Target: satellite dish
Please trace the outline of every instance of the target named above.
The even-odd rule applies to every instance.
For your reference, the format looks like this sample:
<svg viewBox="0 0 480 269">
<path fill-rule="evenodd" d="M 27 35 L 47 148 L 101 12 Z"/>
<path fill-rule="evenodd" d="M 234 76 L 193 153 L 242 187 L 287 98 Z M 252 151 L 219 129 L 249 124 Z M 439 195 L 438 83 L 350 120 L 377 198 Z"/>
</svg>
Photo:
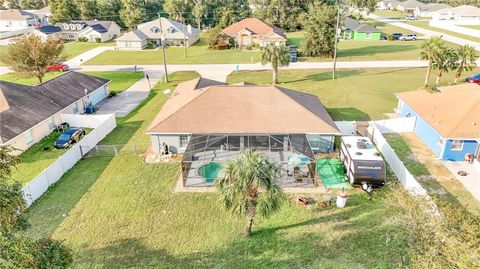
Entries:
<svg viewBox="0 0 480 269">
<path fill-rule="evenodd" d="M 167 95 L 171 93 L 171 90 L 169 89 L 167 89 L 162 92 L 166 95 Z"/>
</svg>

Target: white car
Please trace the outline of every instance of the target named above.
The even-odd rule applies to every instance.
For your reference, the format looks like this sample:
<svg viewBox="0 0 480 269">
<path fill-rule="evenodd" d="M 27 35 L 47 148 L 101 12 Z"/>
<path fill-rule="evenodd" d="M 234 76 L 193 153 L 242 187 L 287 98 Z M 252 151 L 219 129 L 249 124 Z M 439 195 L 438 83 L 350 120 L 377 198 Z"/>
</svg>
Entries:
<svg viewBox="0 0 480 269">
<path fill-rule="evenodd" d="M 401 35 L 403 36 L 399 37 L 399 40 L 406 41 L 412 41 L 416 40 L 416 34 L 409 34 L 407 35 Z"/>
</svg>

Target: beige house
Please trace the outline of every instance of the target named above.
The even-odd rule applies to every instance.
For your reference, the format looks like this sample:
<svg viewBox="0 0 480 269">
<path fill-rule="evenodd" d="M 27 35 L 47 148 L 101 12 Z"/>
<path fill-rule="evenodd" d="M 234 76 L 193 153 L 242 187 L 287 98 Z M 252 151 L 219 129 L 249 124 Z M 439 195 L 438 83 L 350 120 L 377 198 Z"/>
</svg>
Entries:
<svg viewBox="0 0 480 269">
<path fill-rule="evenodd" d="M 0 31 L 13 31 L 22 29 L 30 27 L 38 22 L 37 17 L 32 13 L 25 11 L 17 9 L 9 9 L 7 10 L 0 11 Z"/>
<path fill-rule="evenodd" d="M 222 30 L 222 34 L 231 37 L 235 39 L 237 43 L 240 47 L 245 46 L 251 46 L 255 45 L 264 46 L 270 43 L 281 44 L 285 44 L 287 40 L 286 35 L 284 30 L 278 27 L 271 25 L 267 24 L 260 20 L 255 18 L 247 18 L 233 24 Z"/>
<path fill-rule="evenodd" d="M 36 86 L 28 86 L 4 81 L 0 81 L 0 146 L 10 145 L 19 151 L 15 153 L 20 153 L 39 141 L 53 131 L 57 125 L 61 124 L 61 114 L 72 114 L 83 113 L 85 106 L 90 104 L 94 105 L 107 97 L 108 93 L 108 86 L 109 80 L 85 74 L 73 72 L 70 72 Z"/>
<path fill-rule="evenodd" d="M 466 5 L 462 5 L 462 6 L 446 8 L 436 11 L 432 15 L 432 20 L 449 20 L 453 21 L 471 23 L 476 24 L 480 24 L 480 8 L 473 6 Z"/>
<path fill-rule="evenodd" d="M 75 41 L 79 39 L 79 37 L 86 37 L 88 42 L 97 42 L 97 39 L 100 39 L 100 42 L 105 42 L 111 40 L 120 36 L 120 32 L 121 28 L 113 21 L 75 21 L 58 23 L 55 25 L 61 29 L 60 37 L 62 40 Z"/>
<path fill-rule="evenodd" d="M 141 31 L 137 29 L 134 30 L 129 32 L 116 39 L 116 45 L 117 49 L 134 50 L 141 50 L 147 47 L 148 37 Z"/>
<path fill-rule="evenodd" d="M 446 8 L 450 8 L 450 6 L 446 4 L 442 3 L 430 3 L 422 6 L 418 6 L 414 11 L 414 15 L 417 17 L 432 17 L 435 12 Z"/>
</svg>

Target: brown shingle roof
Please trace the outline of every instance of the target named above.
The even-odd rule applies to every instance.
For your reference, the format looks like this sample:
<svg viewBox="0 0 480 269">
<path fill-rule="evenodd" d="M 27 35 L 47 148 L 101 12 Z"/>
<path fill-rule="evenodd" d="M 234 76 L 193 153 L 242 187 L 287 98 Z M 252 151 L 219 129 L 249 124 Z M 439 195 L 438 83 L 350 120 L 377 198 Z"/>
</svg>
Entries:
<svg viewBox="0 0 480 269">
<path fill-rule="evenodd" d="M 2 11 L 1 11 L 0 15 L 0 19 L 3 20 L 23 20 L 34 19 L 34 14 L 22 10 L 14 9 L 10 9 Z"/>
<path fill-rule="evenodd" d="M 278 27 L 267 24 L 260 20 L 256 18 L 246 18 L 225 28 L 222 32 L 230 36 L 235 36 L 241 31 L 245 29 L 256 34 L 260 36 L 270 36 L 273 34 L 277 35 L 282 38 L 286 39 L 285 31 Z"/>
<path fill-rule="evenodd" d="M 433 93 L 424 90 L 408 92 L 398 93 L 397 96 L 410 106 L 423 119 L 445 138 L 472 139 L 480 139 L 480 86 L 472 83 L 464 84 L 440 88 L 441 92 Z"/>
<path fill-rule="evenodd" d="M 215 85 L 202 88 L 197 87 L 200 79 L 195 79 L 179 84 L 174 92 L 150 126 L 147 133 L 311 133 L 338 134 L 339 132 L 326 110 L 316 96 L 295 91 L 267 85 Z"/>
</svg>

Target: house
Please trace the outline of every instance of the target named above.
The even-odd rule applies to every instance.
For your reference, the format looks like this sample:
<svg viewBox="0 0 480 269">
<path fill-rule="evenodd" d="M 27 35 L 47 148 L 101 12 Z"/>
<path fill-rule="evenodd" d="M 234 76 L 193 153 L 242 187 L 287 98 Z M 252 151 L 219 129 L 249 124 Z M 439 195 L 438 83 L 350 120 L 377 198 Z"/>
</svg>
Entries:
<svg viewBox="0 0 480 269">
<path fill-rule="evenodd" d="M 240 47 L 245 46 L 253 46 L 255 45 L 264 46 L 270 43 L 281 44 L 285 44 L 287 40 L 286 35 L 284 30 L 278 27 L 264 23 L 264 22 L 256 18 L 248 18 L 240 21 L 229 26 L 222 30 L 222 35 L 224 35 L 235 39 L 236 42 Z"/>
<path fill-rule="evenodd" d="M 116 47 L 119 49 L 142 49 L 146 47 L 148 43 L 154 44 L 156 46 L 161 46 L 162 35 L 165 39 L 165 45 L 170 46 L 177 46 L 182 45 L 185 43 L 189 46 L 195 43 L 200 37 L 200 30 L 189 25 L 186 25 L 163 17 L 159 20 L 155 20 L 138 25 L 137 29 L 124 34 L 116 40 Z"/>
<path fill-rule="evenodd" d="M 390 10 L 396 8 L 400 2 L 395 0 L 382 0 L 384 1 L 380 1 L 375 5 L 375 9 L 378 10 Z"/>
<path fill-rule="evenodd" d="M 394 1 L 389 1 L 387 5 L 387 9 L 390 10 L 398 10 L 398 7 L 400 3 L 402 3 L 401 1 L 397 1 L 393 0 Z"/>
<path fill-rule="evenodd" d="M 421 90 L 396 94 L 399 100 L 397 110 L 398 115 L 405 117 L 416 117 L 416 122 L 414 131 L 433 152 L 442 160 L 463 161 L 466 154 L 473 153 L 478 163 L 480 159 L 480 85 L 472 83 L 468 83 L 459 85 L 444 87 L 440 87 L 440 92 L 432 92 Z"/>
<path fill-rule="evenodd" d="M 46 41 L 48 39 L 58 40 L 62 39 L 62 28 L 58 26 L 54 25 L 45 25 L 40 27 L 36 28 L 29 32 L 31 34 L 38 36 L 42 41 Z"/>
<path fill-rule="evenodd" d="M 94 105 L 105 99 L 108 94 L 108 88 L 109 80 L 85 74 L 73 72 L 69 72 L 51 80 L 35 86 L 28 86 L 0 80 L 0 146 L 10 145 L 21 151 L 26 149 L 39 141 L 51 132 L 55 127 L 61 123 L 61 119 L 60 114 L 74 114 L 83 112 L 85 106 L 90 104 Z"/>
<path fill-rule="evenodd" d="M 248 148 L 262 151 L 286 166 L 298 161 L 303 162 L 305 171 L 311 180 L 315 172 L 315 162 L 314 152 L 332 152 L 334 137 L 340 133 L 327 111 L 316 96 L 270 85 L 258 85 L 243 83 L 231 85 L 207 79 L 198 78 L 179 84 L 164 105 L 147 130 L 147 134 L 151 136 L 151 150 L 160 157 L 172 153 L 183 153 L 182 170 L 185 185 L 193 184 L 197 181 L 211 183 L 208 176 L 199 177 L 197 168 L 213 163 L 223 162 L 237 155 L 241 149 Z M 292 174 L 296 168 L 290 167 L 286 174 Z M 207 169 L 216 169 L 214 166 Z"/>
<path fill-rule="evenodd" d="M 34 24 L 38 23 L 38 19 L 34 14 L 29 12 L 17 9 L 9 9 L 7 10 L 0 11 L 0 31 L 13 31 L 22 29 L 27 28 L 34 25 Z"/>
<path fill-rule="evenodd" d="M 33 11 L 33 13 L 37 18 L 39 23 L 46 24 L 50 23 L 49 22 L 49 18 L 52 16 L 49 6 L 47 6 L 38 10 Z"/>
<path fill-rule="evenodd" d="M 380 40 L 382 35 L 381 31 L 375 27 L 369 24 L 362 23 L 352 18 L 346 17 L 341 30 L 342 34 L 339 35 L 344 39 L 365 40 Z"/>
<path fill-rule="evenodd" d="M 413 14 L 416 8 L 421 8 L 425 5 L 424 4 L 416 0 L 407 0 L 407 1 L 399 3 L 396 9 L 400 11 L 405 12 L 409 14 Z"/>
<path fill-rule="evenodd" d="M 446 4 L 442 3 L 430 3 L 422 6 L 418 6 L 414 11 L 413 14 L 415 17 L 432 17 L 435 12 L 441 10 L 441 9 L 450 8 L 450 6 Z"/>
<path fill-rule="evenodd" d="M 480 23 L 480 8 L 473 6 L 466 5 L 462 5 L 462 6 L 446 8 L 436 11 L 432 13 L 432 20 L 450 20 L 459 22 L 472 23 Z"/>
<path fill-rule="evenodd" d="M 82 37 L 86 38 L 88 42 L 98 42 L 97 39 L 101 42 L 105 42 L 117 37 L 120 36 L 120 32 L 121 28 L 113 21 L 95 21 L 76 21 L 57 23 L 56 26 L 61 28 L 60 36 L 62 40 L 75 41 Z"/>
</svg>

